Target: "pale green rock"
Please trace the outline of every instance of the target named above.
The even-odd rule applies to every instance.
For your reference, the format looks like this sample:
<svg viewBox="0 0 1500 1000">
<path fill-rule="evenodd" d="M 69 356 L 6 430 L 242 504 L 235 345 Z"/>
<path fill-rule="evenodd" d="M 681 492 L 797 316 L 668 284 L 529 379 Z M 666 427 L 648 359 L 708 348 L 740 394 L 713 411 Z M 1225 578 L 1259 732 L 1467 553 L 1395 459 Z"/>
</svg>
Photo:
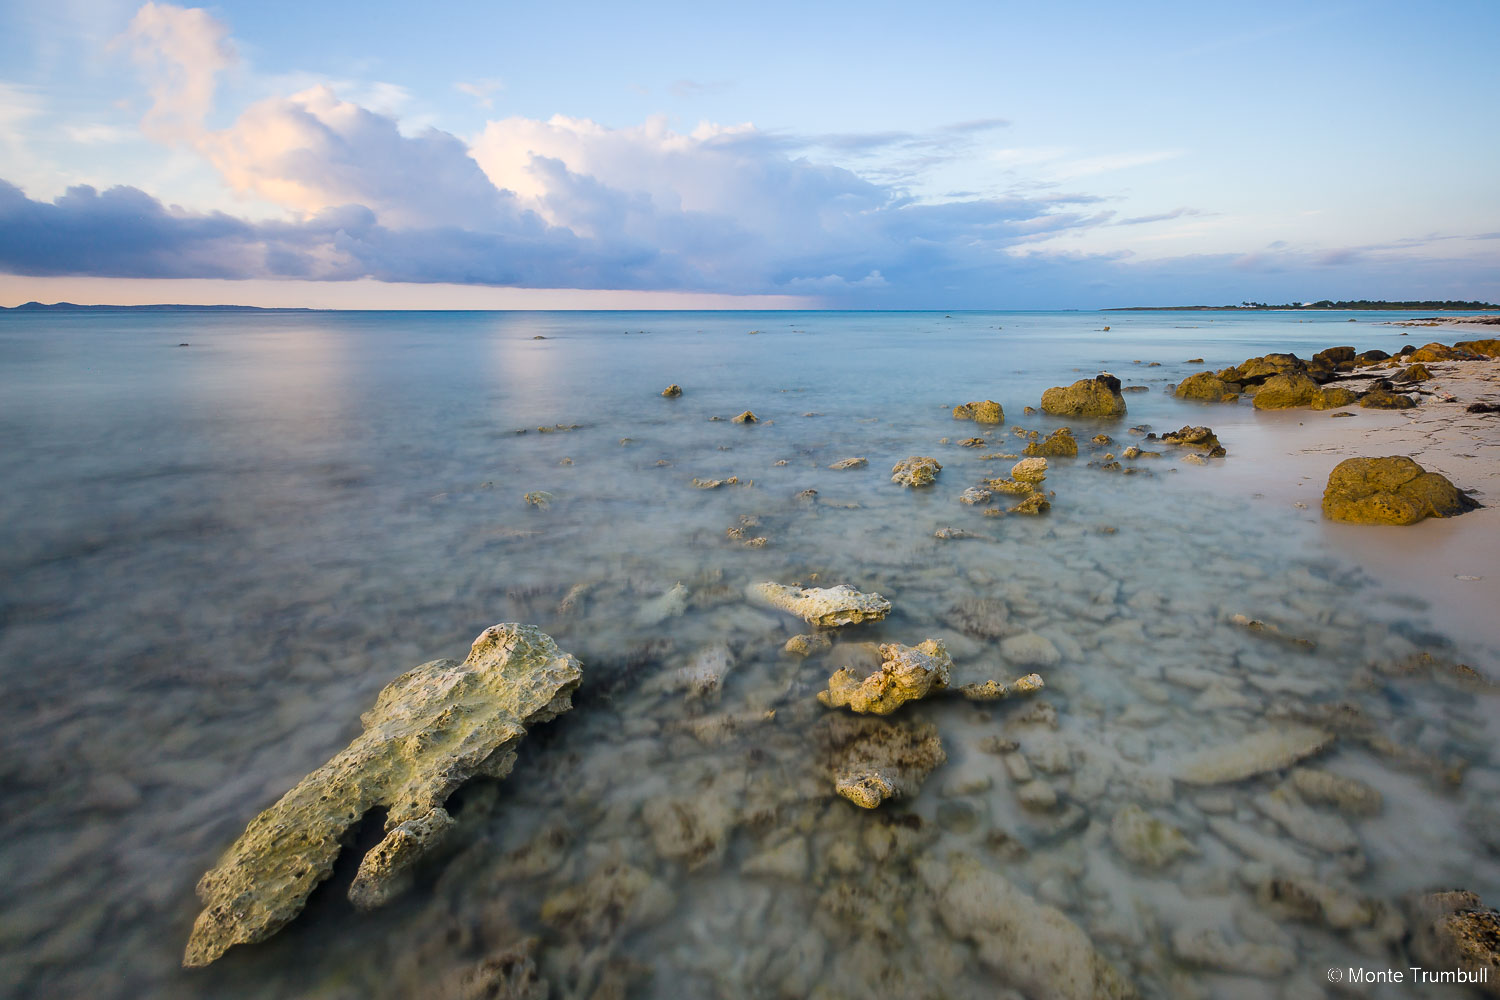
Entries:
<svg viewBox="0 0 1500 1000">
<path fill-rule="evenodd" d="M 381 691 L 372 710 L 362 716 L 364 731 L 344 750 L 311 774 L 253 821 L 196 888 L 205 908 L 196 920 L 184 957 L 184 966 L 207 966 L 233 945 L 266 940 L 297 915 L 316 886 L 330 875 L 348 833 L 370 809 L 387 807 L 386 837 L 364 856 L 348 895 L 361 909 L 382 904 L 398 890 L 409 867 L 438 840 L 452 821 L 443 806 L 450 794 L 473 776 L 506 777 L 516 762 L 516 746 L 531 725 L 551 719 L 571 708 L 570 696 L 581 680 L 581 664 L 535 626 L 501 623 L 481 632 L 465 661 L 432 660 L 402 675 Z"/>
</svg>

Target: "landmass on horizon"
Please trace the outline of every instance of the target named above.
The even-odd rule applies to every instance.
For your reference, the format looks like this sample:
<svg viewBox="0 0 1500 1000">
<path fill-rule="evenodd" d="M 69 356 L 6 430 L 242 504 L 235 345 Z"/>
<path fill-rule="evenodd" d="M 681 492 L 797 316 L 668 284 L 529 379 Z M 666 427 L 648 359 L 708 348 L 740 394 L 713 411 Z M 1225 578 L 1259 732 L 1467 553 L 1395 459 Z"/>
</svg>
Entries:
<svg viewBox="0 0 1500 1000">
<path fill-rule="evenodd" d="M 1336 301 L 1326 299 L 1313 302 L 1273 304 L 1246 301 L 1238 305 L 1197 305 L 1110 307 L 1099 311 L 1195 311 L 1326 310 L 1348 311 L 1359 310 L 1390 311 L 1399 310 L 1455 310 L 1470 311 L 1500 309 L 1500 305 L 1475 301 L 1442 300 L 1400 301 L 1370 300 Z"/>
<path fill-rule="evenodd" d="M 1500 310 L 1500 304 L 1471 301 L 1407 301 L 1391 302 L 1376 300 L 1340 301 L 1323 300 L 1316 302 L 1273 305 L 1253 302 L 1222 306 L 1199 305 L 1113 307 L 1097 309 L 1101 312 L 1130 311 L 1302 311 L 1316 310 L 1339 311 L 1413 311 L 1422 310 L 1477 311 Z M 0 311 L 76 311 L 99 310 L 312 312 L 359 311 L 343 309 L 285 306 L 261 306 L 234 304 L 176 304 L 172 303 L 121 305 L 109 304 L 81 304 L 69 302 L 46 303 L 31 301 L 15 306 L 0 306 Z M 840 311 L 986 312 L 990 310 L 831 310 Z M 415 311 L 514 311 L 510 310 L 457 310 L 424 309 Z M 1090 310 L 1065 309 L 1036 311 L 1081 312 Z M 1032 310 L 992 310 L 999 312 Z M 823 311 L 798 309 L 789 311 Z M 377 308 L 369 311 L 391 311 Z"/>
</svg>

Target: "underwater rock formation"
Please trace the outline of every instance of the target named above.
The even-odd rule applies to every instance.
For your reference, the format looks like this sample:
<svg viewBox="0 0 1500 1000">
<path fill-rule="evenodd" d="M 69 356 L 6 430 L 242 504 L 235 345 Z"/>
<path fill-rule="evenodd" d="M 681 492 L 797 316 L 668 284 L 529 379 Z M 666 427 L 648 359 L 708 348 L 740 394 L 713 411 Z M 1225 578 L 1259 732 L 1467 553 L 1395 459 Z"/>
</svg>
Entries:
<svg viewBox="0 0 1500 1000">
<path fill-rule="evenodd" d="M 1412 524 L 1429 516 L 1450 517 L 1474 509 L 1479 505 L 1440 474 L 1426 471 L 1408 456 L 1393 456 L 1380 458 L 1356 458 L 1343 461 L 1331 471 L 1322 502 L 1322 511 L 1328 519 L 1361 524 Z"/>
<path fill-rule="evenodd" d="M 820 722 L 820 733 L 827 755 L 829 770 L 837 793 L 862 808 L 872 809 L 888 799 L 914 796 L 930 772 L 947 760 L 946 755 L 935 727 L 930 724 L 908 724 L 879 719 L 832 715 Z"/>
<path fill-rule="evenodd" d="M 931 485 L 935 480 L 942 467 L 933 457 L 912 456 L 895 464 L 892 468 L 891 481 L 909 487 L 917 487 Z"/>
<path fill-rule="evenodd" d="M 1137 866 L 1148 869 L 1161 869 L 1180 857 L 1197 854 L 1197 850 L 1180 830 L 1152 816 L 1136 803 L 1129 803 L 1116 812 L 1110 824 L 1110 839 L 1122 856 Z"/>
<path fill-rule="evenodd" d="M 856 713 L 889 714 L 906 702 L 921 699 L 934 690 L 944 690 L 948 685 L 953 664 L 942 640 L 929 639 L 915 646 L 906 646 L 896 643 L 883 644 L 879 647 L 882 660 L 879 670 L 861 679 L 848 668 L 841 669 L 829 678 L 827 690 L 818 693 L 819 702 L 830 708 L 846 706 Z"/>
<path fill-rule="evenodd" d="M 829 588 L 799 588 L 768 581 L 751 585 L 747 592 L 751 599 L 797 616 L 813 625 L 826 628 L 882 620 L 891 610 L 890 602 L 877 593 L 864 594 L 845 584 Z"/>
<path fill-rule="evenodd" d="M 828 468 L 834 470 L 844 470 L 863 467 L 868 464 L 866 457 L 850 457 L 838 461 L 831 464 Z"/>
<path fill-rule="evenodd" d="M 1188 784 L 1203 785 L 1235 782 L 1268 771 L 1279 770 L 1321 751 L 1333 741 L 1333 735 L 1321 729 L 1300 725 L 1285 725 L 1278 728 L 1263 730 L 1227 744 L 1221 744 L 1196 752 L 1180 763 L 1175 778 Z"/>
<path fill-rule="evenodd" d="M 516 762 L 516 746 L 528 728 L 567 711 L 582 675 L 579 662 L 533 625 L 499 624 L 480 633 L 463 663 L 442 659 L 421 664 L 382 689 L 373 708 L 362 716 L 364 730 L 351 744 L 250 822 L 243 834 L 199 882 L 196 891 L 206 907 L 195 922 L 182 964 L 190 967 L 210 964 L 232 945 L 267 940 L 300 912 L 313 889 L 331 874 L 347 833 L 373 807 L 387 807 L 386 837 L 364 856 L 348 894 L 357 907 L 370 908 L 384 903 L 401 889 L 401 878 L 453 822 L 443 805 L 451 793 L 473 776 L 506 777 Z"/>
<path fill-rule="evenodd" d="M 1044 412 L 1059 416 L 1103 418 L 1125 416 L 1126 406 L 1120 391 L 1120 380 L 1108 374 L 1102 374 L 1092 379 L 1080 380 L 1067 387 L 1053 387 L 1044 391 L 1041 401 L 1041 408 Z"/>
</svg>

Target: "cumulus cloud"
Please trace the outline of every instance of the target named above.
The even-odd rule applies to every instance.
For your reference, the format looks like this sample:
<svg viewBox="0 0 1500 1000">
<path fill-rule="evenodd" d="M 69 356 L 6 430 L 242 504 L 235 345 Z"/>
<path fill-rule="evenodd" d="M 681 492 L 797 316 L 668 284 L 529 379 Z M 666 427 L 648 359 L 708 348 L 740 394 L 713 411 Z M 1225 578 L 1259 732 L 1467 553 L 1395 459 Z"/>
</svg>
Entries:
<svg viewBox="0 0 1500 1000">
<path fill-rule="evenodd" d="M 141 125 L 152 138 L 171 143 L 193 142 L 198 138 L 212 106 L 219 73 L 234 64 L 236 56 L 225 26 L 201 8 L 186 9 L 169 4 L 148 2 L 140 8 L 117 43 L 126 45 L 148 83 L 152 104 Z"/>
</svg>

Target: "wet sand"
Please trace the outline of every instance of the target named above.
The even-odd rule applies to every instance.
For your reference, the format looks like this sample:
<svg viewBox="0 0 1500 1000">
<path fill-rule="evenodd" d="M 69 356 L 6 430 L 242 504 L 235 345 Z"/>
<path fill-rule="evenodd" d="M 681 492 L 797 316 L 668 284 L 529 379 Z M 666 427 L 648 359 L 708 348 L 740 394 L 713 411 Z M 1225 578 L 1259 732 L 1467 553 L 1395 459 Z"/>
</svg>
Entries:
<svg viewBox="0 0 1500 1000">
<path fill-rule="evenodd" d="M 1254 497 L 1259 503 L 1285 509 L 1288 517 L 1317 523 L 1323 539 L 1391 589 L 1428 602 L 1422 615 L 1435 632 L 1462 635 L 1493 650 L 1500 650 L 1500 617 L 1492 613 L 1500 604 L 1500 415 L 1466 413 L 1467 405 L 1479 400 L 1500 401 L 1500 360 L 1427 363 L 1435 378 L 1422 384 L 1421 405 L 1408 411 L 1388 411 L 1350 407 L 1353 417 L 1333 418 L 1329 412 L 1300 409 L 1255 412 L 1253 426 L 1266 432 L 1226 436 L 1230 457 L 1212 480 L 1214 488 Z M 1456 518 L 1430 519 L 1405 527 L 1339 524 L 1322 518 L 1320 504 L 1330 471 L 1345 458 L 1407 455 L 1429 470 L 1443 474 L 1484 506 Z M 1202 413 L 1202 421 L 1211 421 L 1212 410 Z"/>
</svg>

